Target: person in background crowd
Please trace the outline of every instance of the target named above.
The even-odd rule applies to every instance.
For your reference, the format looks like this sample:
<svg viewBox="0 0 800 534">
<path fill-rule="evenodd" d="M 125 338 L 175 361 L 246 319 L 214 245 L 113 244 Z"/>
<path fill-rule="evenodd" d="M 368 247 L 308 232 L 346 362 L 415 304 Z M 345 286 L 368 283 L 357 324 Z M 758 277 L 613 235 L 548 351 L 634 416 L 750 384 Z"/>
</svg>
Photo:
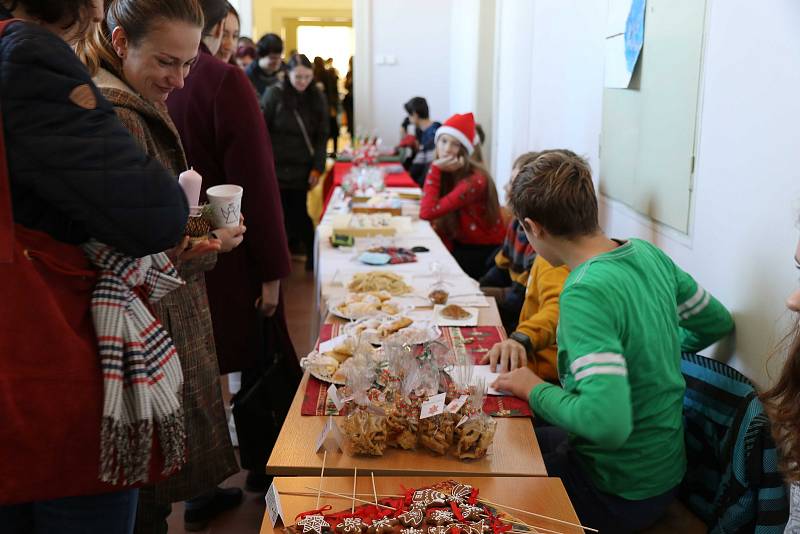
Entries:
<svg viewBox="0 0 800 534">
<path fill-rule="evenodd" d="M 487 295 L 495 298 L 503 324 L 507 332 L 513 332 L 516 328 L 525 299 L 528 277 L 536 255 L 518 221 L 512 218 L 508 226 L 503 244 L 495 256 L 493 265 L 479 280 L 481 290 Z M 531 163 L 539 156 L 541 152 L 528 152 L 517 157 L 512 166 L 511 177 L 506 186 L 506 199 L 510 197 L 511 186 L 516 176 L 522 168 Z"/>
<path fill-rule="evenodd" d="M 427 101 L 422 97 L 413 97 L 403 105 L 407 115 L 404 129 L 406 133 L 399 146 L 409 146 L 413 149 L 414 154 L 407 169 L 413 180 L 422 186 L 431 164 L 435 157 L 436 141 L 436 133 L 442 123 L 431 120 Z"/>
<path fill-rule="evenodd" d="M 548 383 L 526 366 L 501 375 L 492 386 L 527 400 L 537 416 L 553 424 L 535 429 L 549 476 L 559 476 L 582 523 L 609 533 L 639 532 L 657 521 L 673 500 L 686 471 L 683 411 L 686 384 L 681 371 L 681 352 L 697 352 L 728 335 L 733 330 L 733 319 L 725 307 L 653 244 L 637 239 L 622 241 L 608 238 L 599 227 L 597 199 L 587 161 L 559 150 L 541 156 L 519 172 L 512 187 L 511 206 L 537 253 L 554 266 L 565 265 L 571 270 L 560 295 L 557 340 L 559 385 Z"/>
<path fill-rule="evenodd" d="M 420 208 L 420 218 L 431 221 L 465 273 L 477 280 L 485 273 L 487 263 L 505 237 L 505 228 L 495 186 L 488 169 L 471 159 L 474 148 L 475 124 L 473 114 L 453 115 L 435 132 L 435 157 L 425 180 Z"/>
<path fill-rule="evenodd" d="M 221 45 L 216 57 L 224 62 L 239 66 L 234 57 L 237 50 L 240 31 L 240 20 L 237 10 L 228 2 L 228 13 L 225 19 L 223 27 L 223 36 Z"/>
<path fill-rule="evenodd" d="M 235 56 L 236 63 L 241 69 L 246 71 L 250 64 L 254 62 L 257 57 L 257 53 L 255 47 L 246 45 L 240 45 L 237 50 Z"/>
<path fill-rule="evenodd" d="M 314 230 L 307 208 L 307 192 L 315 187 L 325 169 L 328 132 L 328 108 L 324 94 L 314 85 L 312 65 L 305 55 L 294 55 L 288 63 L 288 75 L 283 82 L 272 86 L 266 91 L 262 100 L 265 121 L 271 134 L 272 148 L 275 155 L 275 166 L 281 193 L 286 230 L 291 240 L 303 246 L 306 257 L 306 270 L 313 270 L 313 250 Z"/>
<path fill-rule="evenodd" d="M 332 156 L 333 158 L 338 150 L 338 133 L 339 129 L 338 118 L 339 94 L 338 93 L 338 75 L 334 68 L 326 68 L 326 62 L 321 57 L 316 56 L 313 63 L 314 80 L 317 87 L 326 97 L 328 106 L 329 128 L 329 138 L 333 140 L 333 152 Z"/>
<path fill-rule="evenodd" d="M 244 46 L 250 46 L 254 48 L 256 47 L 256 43 L 249 37 L 245 36 L 240 36 L 237 43 L 237 47 Z"/>
<path fill-rule="evenodd" d="M 798 400 L 800 396 L 800 327 L 795 316 L 794 330 L 787 339 L 791 341 L 781 373 L 773 386 L 761 395 L 772 424 L 772 433 L 780 451 L 780 466 L 785 479 L 790 485 L 790 517 L 785 529 L 785 534 L 794 534 L 800 531 L 800 404 Z M 795 314 L 800 313 L 800 289 L 795 289 L 786 299 L 786 308 Z M 800 271 L 800 243 L 798 243 L 794 256 L 794 266 Z"/>
<path fill-rule="evenodd" d="M 30 230 L 41 232 L 61 244 L 76 245 L 95 238 L 134 258 L 163 251 L 180 241 L 188 215 L 187 200 L 174 175 L 141 151 L 92 82 L 85 68 L 70 48 L 92 24 L 103 19 L 103 6 L 100 0 L 45 1 L 41 0 L 0 1 L 0 19 L 21 19 L 9 25 L 0 41 L 0 97 L 13 222 Z M 133 528 L 139 491 L 124 484 L 94 490 L 92 494 L 75 493 L 79 476 L 100 484 L 100 415 L 103 407 L 98 404 L 95 415 L 82 413 L 79 420 L 30 420 L 30 433 L 38 437 L 47 452 L 32 465 L 26 462 L 35 451 L 20 451 L 19 435 L 1 432 L 0 472 L 4 488 L 12 490 L 17 498 L 33 493 L 48 494 L 45 500 L 0 506 L 0 526 L 5 534 L 45 533 L 74 534 L 89 532 L 129 534 Z M 75 384 L 65 375 L 60 382 L 46 385 L 47 402 L 67 402 L 70 388 L 87 388 L 85 383 Z M 3 397 L 9 402 L 17 400 L 28 408 L 38 403 L 39 384 L 32 384 L 22 392 L 3 386 Z M 16 433 L 22 423 L 11 413 L 4 413 L 2 427 Z M 42 485 L 42 473 L 50 480 Z"/>
<path fill-rule="evenodd" d="M 183 88 L 174 92 L 167 101 L 169 112 L 180 134 L 189 161 L 204 178 L 204 187 L 235 183 L 243 188 L 242 211 L 246 216 L 247 238 L 242 246 L 220 257 L 214 270 L 206 274 L 215 341 L 221 373 L 242 372 L 242 389 L 247 388 L 261 376 L 261 369 L 270 366 L 274 354 L 280 353 L 291 362 L 297 362 L 284 317 L 280 281 L 289 275 L 291 267 L 269 133 L 265 126 L 256 96 L 244 71 L 212 57 L 219 50 L 225 13 L 218 15 L 220 0 L 200 0 L 207 20 L 199 54 Z M 263 461 L 242 464 L 248 471 L 246 490 L 266 491 L 270 481 L 264 472 L 271 449 L 262 451 Z M 271 340 L 263 340 L 268 319 L 274 336 Z M 240 448 L 249 446 L 242 437 L 247 432 L 238 430 Z M 276 389 L 285 385 L 275 384 Z"/>
<path fill-rule="evenodd" d="M 286 70 L 286 66 L 282 61 L 284 46 L 282 39 L 276 34 L 272 33 L 266 33 L 258 42 L 256 48 L 258 57 L 257 61 L 252 62 L 246 71 L 248 77 L 255 88 L 260 99 L 264 94 L 267 88 L 281 81 L 285 78 Z"/>
<path fill-rule="evenodd" d="M 353 123 L 354 108 L 353 93 L 353 57 L 351 56 L 348 63 L 349 67 L 344 82 L 345 95 L 342 101 L 343 110 L 345 114 L 347 125 L 347 130 L 352 139 L 355 129 Z"/>
<path fill-rule="evenodd" d="M 220 489 L 217 485 L 239 470 L 227 429 L 204 273 L 213 269 L 217 261 L 216 252 L 188 261 L 180 261 L 177 270 L 186 284 L 169 294 L 153 306 L 155 314 L 166 326 L 174 340 L 184 374 L 183 404 L 188 450 L 186 467 L 168 480 L 141 489 L 136 531 L 141 533 L 167 532 L 167 518 L 171 511 L 171 503 L 186 499 L 185 524 L 188 530 L 203 529 L 216 514 L 241 503 L 242 493 L 239 488 Z M 173 90 L 183 87 L 184 79 L 196 58 L 204 23 L 203 10 L 196 0 L 113 0 L 107 5 L 105 22 L 99 25 L 84 45 L 78 48 L 103 95 L 115 106 L 116 113 L 146 152 L 154 157 L 175 174 L 189 168 L 178 133 L 166 110 L 165 101 Z M 213 234 L 222 240 L 220 252 L 229 252 L 243 241 L 244 227 L 215 229 Z M 162 66 L 165 58 L 171 62 L 167 68 Z"/>
<path fill-rule="evenodd" d="M 329 112 L 329 135 L 333 143 L 333 150 L 330 156 L 335 158 L 338 151 L 338 141 L 340 130 L 340 126 L 338 118 L 339 114 L 340 99 L 339 90 L 339 74 L 337 70 L 333 65 L 333 58 L 328 58 L 325 62 L 325 94 L 328 102 Z"/>
</svg>

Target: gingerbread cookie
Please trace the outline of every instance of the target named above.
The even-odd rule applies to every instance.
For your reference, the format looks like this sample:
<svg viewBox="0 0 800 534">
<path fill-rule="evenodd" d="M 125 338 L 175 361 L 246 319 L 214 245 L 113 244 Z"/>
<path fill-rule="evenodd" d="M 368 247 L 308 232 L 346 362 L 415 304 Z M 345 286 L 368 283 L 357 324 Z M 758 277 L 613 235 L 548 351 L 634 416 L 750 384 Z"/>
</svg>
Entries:
<svg viewBox="0 0 800 534">
<path fill-rule="evenodd" d="M 473 490 L 472 486 L 467 485 L 458 483 L 451 489 L 450 496 L 450 500 L 459 504 L 460 504 L 467 500 L 471 495 Z"/>
<path fill-rule="evenodd" d="M 443 493 L 439 491 L 430 489 L 423 490 L 418 490 L 413 493 L 412 498 L 413 503 L 422 507 L 443 506 L 447 504 L 447 496 Z"/>
<path fill-rule="evenodd" d="M 360 517 L 352 517 L 350 518 L 345 518 L 342 523 L 340 523 L 336 526 L 335 530 L 337 534 L 361 534 L 367 527 L 367 526 Z"/>
<path fill-rule="evenodd" d="M 310 534 L 308 533 L 322 534 L 330 530 L 330 526 L 322 515 L 315 514 L 313 515 L 307 515 L 296 523 L 302 527 L 302 534 Z"/>
<path fill-rule="evenodd" d="M 423 509 L 419 507 L 413 507 L 405 512 L 404 512 L 397 517 L 400 522 L 403 526 L 410 527 L 420 527 L 423 523 L 425 516 Z"/>
<path fill-rule="evenodd" d="M 440 509 L 442 510 L 433 510 L 428 517 L 428 523 L 439 526 L 443 526 L 451 524 L 455 522 L 455 518 L 452 511 L 446 510 Z"/>
<path fill-rule="evenodd" d="M 452 524 L 447 526 L 432 526 L 427 529 L 427 534 L 451 534 L 451 528 Z"/>
<path fill-rule="evenodd" d="M 467 521 L 478 521 L 484 513 L 484 511 L 482 507 L 466 504 L 460 506 L 460 511 L 463 518 Z"/>
<path fill-rule="evenodd" d="M 367 534 L 391 534 L 395 531 L 395 527 L 398 523 L 398 520 L 390 517 L 383 518 L 374 520 L 372 524 L 367 528 Z"/>
<path fill-rule="evenodd" d="M 481 519 L 480 521 L 473 523 L 466 523 L 458 525 L 460 529 L 463 534 L 485 534 L 492 530 L 491 527 L 485 520 Z"/>
<path fill-rule="evenodd" d="M 422 529 L 418 529 L 413 527 L 409 527 L 400 530 L 400 534 L 425 534 L 425 533 Z"/>
</svg>

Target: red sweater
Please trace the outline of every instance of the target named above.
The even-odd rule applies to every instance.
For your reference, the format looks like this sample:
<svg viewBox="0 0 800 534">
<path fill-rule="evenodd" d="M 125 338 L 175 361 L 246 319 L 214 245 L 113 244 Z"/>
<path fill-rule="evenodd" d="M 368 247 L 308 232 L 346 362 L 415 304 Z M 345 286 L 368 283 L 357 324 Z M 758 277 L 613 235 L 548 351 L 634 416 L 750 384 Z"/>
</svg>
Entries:
<svg viewBox="0 0 800 534">
<path fill-rule="evenodd" d="M 449 249 L 453 249 L 454 241 L 465 244 L 490 245 L 499 245 L 503 243 L 506 229 L 501 216 L 492 224 L 487 224 L 485 218 L 488 181 L 485 176 L 477 172 L 459 181 L 451 192 L 443 197 L 440 197 L 441 171 L 435 164 L 431 166 L 424 185 L 420 209 L 420 219 L 433 221 L 454 211 L 458 212 L 459 228 L 458 233 L 452 236 L 440 235 Z"/>
</svg>

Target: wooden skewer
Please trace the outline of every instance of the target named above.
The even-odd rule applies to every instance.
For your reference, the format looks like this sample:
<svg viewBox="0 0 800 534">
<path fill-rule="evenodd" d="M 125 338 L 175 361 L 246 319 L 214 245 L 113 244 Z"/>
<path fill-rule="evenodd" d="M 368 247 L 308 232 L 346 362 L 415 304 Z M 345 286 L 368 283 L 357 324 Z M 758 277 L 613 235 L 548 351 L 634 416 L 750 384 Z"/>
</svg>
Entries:
<svg viewBox="0 0 800 534">
<path fill-rule="evenodd" d="M 374 474 L 375 473 L 371 472 L 371 477 L 374 497 L 376 506 L 378 505 L 378 501 L 375 483 Z"/>
<path fill-rule="evenodd" d="M 562 524 L 578 527 L 593 532 L 600 532 L 597 530 L 583 525 L 561 520 L 540 514 L 496 503 L 483 499 L 478 499 L 479 501 L 499 508 L 503 508 L 530 515 L 536 517 L 545 519 Z"/>
<path fill-rule="evenodd" d="M 355 500 L 353 501 L 369 504 L 374 504 L 373 502 L 349 496 L 316 488 L 308 487 L 306 485 L 305 489 L 319 491 L 322 493 L 339 497 L 349 500 Z M 396 508 L 386 505 L 380 504 L 379 502 L 378 506 L 386 509 L 396 510 Z"/>
<path fill-rule="evenodd" d="M 357 467 L 354 467 L 354 475 L 353 488 L 353 492 L 351 510 L 351 514 L 355 513 L 354 512 L 356 498 L 355 497 L 356 490 L 357 476 Z"/>
<path fill-rule="evenodd" d="M 316 509 L 319 509 L 320 499 L 321 490 L 324 476 L 324 473 L 327 455 L 327 448 L 324 452 L 323 461 L 320 477 L 319 485 L 319 489 L 317 494 Z"/>
</svg>

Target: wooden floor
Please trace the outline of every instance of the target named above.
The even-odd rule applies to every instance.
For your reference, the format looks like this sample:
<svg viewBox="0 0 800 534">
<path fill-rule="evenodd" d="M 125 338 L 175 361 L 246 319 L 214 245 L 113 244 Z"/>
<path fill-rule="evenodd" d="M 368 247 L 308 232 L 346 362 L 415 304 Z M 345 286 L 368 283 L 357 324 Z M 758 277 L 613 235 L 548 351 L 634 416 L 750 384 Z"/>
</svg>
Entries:
<svg viewBox="0 0 800 534">
<path fill-rule="evenodd" d="M 311 331 L 314 284 L 313 273 L 305 273 L 303 262 L 293 262 L 293 272 L 289 279 L 284 282 L 284 295 L 291 295 L 285 301 L 287 319 L 291 336 L 297 353 L 299 357 L 305 356 L 312 348 L 312 341 L 316 336 Z M 203 532 L 207 534 L 255 534 L 259 532 L 264 512 L 264 495 L 245 491 L 243 503 L 237 508 L 219 516 Z M 175 503 L 168 519 L 170 534 L 184 534 L 183 515 L 184 510 L 183 503 Z M 242 471 L 226 480 L 221 486 L 225 487 L 244 487 L 246 472 Z M 223 390 L 227 401 L 229 397 L 227 386 L 227 380 L 223 379 Z"/>
</svg>

